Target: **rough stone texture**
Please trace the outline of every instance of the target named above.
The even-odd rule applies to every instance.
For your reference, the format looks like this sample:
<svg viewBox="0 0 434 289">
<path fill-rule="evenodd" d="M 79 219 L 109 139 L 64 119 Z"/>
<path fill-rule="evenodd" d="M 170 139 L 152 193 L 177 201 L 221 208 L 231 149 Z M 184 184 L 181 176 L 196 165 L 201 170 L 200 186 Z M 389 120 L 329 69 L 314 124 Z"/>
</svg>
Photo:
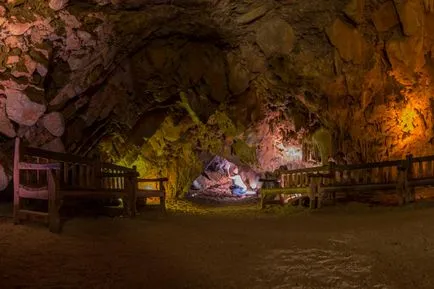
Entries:
<svg viewBox="0 0 434 289">
<path fill-rule="evenodd" d="M 392 1 L 388 1 L 380 6 L 374 13 L 372 17 L 372 19 L 376 28 L 379 32 L 383 32 L 386 31 L 400 23 L 396 12 L 394 3 Z"/>
<path fill-rule="evenodd" d="M 70 0 L 50 0 L 49 3 L 49 7 L 54 10 L 57 11 L 62 9 L 65 8 L 65 7 L 69 1 Z"/>
<path fill-rule="evenodd" d="M 332 43 L 338 50 L 341 57 L 346 61 L 351 61 L 355 64 L 361 64 L 364 60 L 366 56 L 366 49 L 367 45 L 363 37 L 356 28 L 352 27 L 348 24 L 344 23 L 341 19 L 336 19 L 331 27 L 327 28 L 327 34 L 329 38 Z"/>
<path fill-rule="evenodd" d="M 424 24 L 424 20 L 425 16 L 424 9 L 422 2 L 413 0 L 408 0 L 406 1 L 398 1 L 397 8 L 400 20 L 401 21 L 404 33 L 408 36 L 411 36 L 421 32 Z"/>
<path fill-rule="evenodd" d="M 43 117 L 42 120 L 43 125 L 53 136 L 57 136 L 58 137 L 62 136 L 65 130 L 65 125 L 64 118 L 62 114 L 58 112 L 51 112 Z"/>
<path fill-rule="evenodd" d="M 17 90 L 7 89 L 5 93 L 7 97 L 6 104 L 6 112 L 9 118 L 10 119 L 22 125 L 30 126 L 34 125 L 43 114 L 47 108 L 43 105 L 33 102 L 22 92 Z"/>
<path fill-rule="evenodd" d="M 9 179 L 2 164 L 0 164 L 0 191 L 3 191 L 7 187 L 9 183 Z"/>
<path fill-rule="evenodd" d="M 256 42 L 260 47 L 263 52 L 269 57 L 275 55 L 286 55 L 290 54 L 293 48 L 295 40 L 295 36 L 294 32 L 292 28 L 288 23 L 281 19 L 277 18 L 273 18 L 263 22 L 256 32 Z"/>
<path fill-rule="evenodd" d="M 360 24 L 363 20 L 365 1 L 366 0 L 351 0 L 346 6 L 344 10 L 345 14 L 351 19 L 355 22 Z"/>
<path fill-rule="evenodd" d="M 0 95 L 0 134 L 2 134 L 8 137 L 12 138 L 16 136 L 16 133 L 12 123 L 11 122 L 8 118 L 6 114 L 6 100 L 4 96 Z"/>
<path fill-rule="evenodd" d="M 45 150 L 61 153 L 63 153 L 65 152 L 65 148 L 63 143 L 61 139 L 60 138 L 56 138 L 40 147 Z"/>
</svg>

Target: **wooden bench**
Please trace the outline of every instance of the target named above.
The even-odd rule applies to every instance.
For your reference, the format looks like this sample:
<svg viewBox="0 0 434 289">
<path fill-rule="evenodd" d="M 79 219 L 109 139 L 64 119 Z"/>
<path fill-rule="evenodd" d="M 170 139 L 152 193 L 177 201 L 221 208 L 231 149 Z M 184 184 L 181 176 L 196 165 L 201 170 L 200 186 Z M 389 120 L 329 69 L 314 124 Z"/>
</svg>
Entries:
<svg viewBox="0 0 434 289">
<path fill-rule="evenodd" d="M 284 171 L 280 173 L 280 178 L 274 181 L 275 187 L 264 186 L 261 190 L 262 196 L 271 195 L 299 193 L 304 192 L 310 199 L 310 208 L 321 208 L 322 201 L 326 199 L 331 199 L 334 203 L 337 197 L 337 193 L 343 193 L 347 196 L 352 193 L 358 192 L 367 193 L 381 191 L 389 191 L 394 192 L 399 199 L 400 204 L 403 204 L 415 201 L 415 189 L 418 187 L 434 187 L 434 156 L 427 156 L 414 158 L 409 154 L 406 159 L 361 164 L 343 165 L 337 165 L 333 163 L 320 167 L 316 167 L 296 170 Z"/>
<path fill-rule="evenodd" d="M 48 223 L 50 231 L 59 232 L 61 228 L 59 211 L 63 202 L 71 198 L 76 199 L 90 198 L 95 199 L 123 199 L 125 213 L 131 217 L 135 216 L 136 211 L 137 173 L 135 168 L 128 168 L 112 164 L 105 163 L 69 154 L 51 152 L 35 148 L 27 147 L 22 144 L 19 138 L 16 138 L 15 144 L 14 165 L 14 222 L 19 223 L 25 219 L 40 218 Z M 48 210 L 43 212 L 24 208 L 24 199 L 48 200 Z"/>
<path fill-rule="evenodd" d="M 140 178 L 136 180 L 138 185 L 136 195 L 137 193 L 137 202 L 138 206 L 143 205 L 143 206 L 147 204 L 147 199 L 150 198 L 159 198 L 160 202 L 160 206 L 162 211 L 165 212 L 166 208 L 166 193 L 164 183 L 168 181 L 168 178 L 160 178 L 150 179 Z M 140 188 L 140 184 L 144 184 L 143 183 L 147 184 L 148 183 L 155 183 L 156 185 L 156 189 Z"/>
</svg>

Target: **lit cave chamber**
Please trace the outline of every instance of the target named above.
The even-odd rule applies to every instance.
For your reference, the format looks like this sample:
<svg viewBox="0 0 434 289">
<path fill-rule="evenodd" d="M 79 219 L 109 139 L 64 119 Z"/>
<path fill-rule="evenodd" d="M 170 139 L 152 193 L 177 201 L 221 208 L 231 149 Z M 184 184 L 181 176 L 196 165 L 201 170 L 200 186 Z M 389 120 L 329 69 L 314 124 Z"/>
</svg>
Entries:
<svg viewBox="0 0 434 289">
<path fill-rule="evenodd" d="M 332 160 L 338 164 L 355 164 L 405 158 L 405 154 L 428 155 L 433 153 L 432 94 L 434 30 L 431 1 L 286 1 L 189 1 L 91 0 L 85 1 L 0 1 L 0 189 L 2 198 L 11 198 L 14 138 L 19 137 L 27 145 L 56 152 L 66 152 L 128 167 L 136 166 L 141 178 L 168 177 L 166 188 L 168 198 L 216 201 L 255 199 L 262 184 L 260 179 L 278 174 L 282 170 L 319 166 Z"/>
</svg>

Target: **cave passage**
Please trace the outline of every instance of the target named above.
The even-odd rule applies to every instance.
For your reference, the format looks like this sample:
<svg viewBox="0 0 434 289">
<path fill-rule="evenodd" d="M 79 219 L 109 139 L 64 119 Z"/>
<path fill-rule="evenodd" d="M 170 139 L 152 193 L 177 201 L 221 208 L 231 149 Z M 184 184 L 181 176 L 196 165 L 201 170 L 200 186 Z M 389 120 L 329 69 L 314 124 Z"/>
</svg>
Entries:
<svg viewBox="0 0 434 289">
<path fill-rule="evenodd" d="M 193 201 L 202 202 L 227 204 L 237 202 L 255 201 L 258 197 L 261 184 L 259 181 L 260 174 L 255 172 L 253 169 L 247 166 L 239 166 L 220 156 L 215 156 L 205 167 L 203 172 L 193 182 L 188 193 L 187 192 L 186 198 Z"/>
</svg>

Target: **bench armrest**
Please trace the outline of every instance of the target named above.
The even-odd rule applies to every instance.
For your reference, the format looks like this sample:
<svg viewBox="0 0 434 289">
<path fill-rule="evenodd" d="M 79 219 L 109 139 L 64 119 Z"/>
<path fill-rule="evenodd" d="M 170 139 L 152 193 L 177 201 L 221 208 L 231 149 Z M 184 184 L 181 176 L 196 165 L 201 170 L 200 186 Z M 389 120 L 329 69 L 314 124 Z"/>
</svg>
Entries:
<svg viewBox="0 0 434 289">
<path fill-rule="evenodd" d="M 61 164 L 59 163 L 44 163 L 46 164 L 32 163 L 20 162 L 19 165 L 19 170 L 60 170 L 61 166 Z"/>
</svg>

